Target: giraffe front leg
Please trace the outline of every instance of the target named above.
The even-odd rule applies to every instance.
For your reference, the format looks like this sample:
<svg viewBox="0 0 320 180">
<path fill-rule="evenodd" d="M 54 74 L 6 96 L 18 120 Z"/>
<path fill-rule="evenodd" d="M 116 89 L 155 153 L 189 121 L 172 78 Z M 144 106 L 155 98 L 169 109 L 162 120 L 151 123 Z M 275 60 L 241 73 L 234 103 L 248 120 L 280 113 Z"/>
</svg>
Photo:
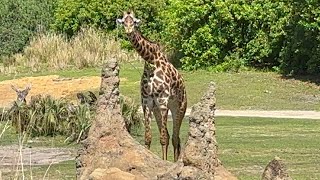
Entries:
<svg viewBox="0 0 320 180">
<path fill-rule="evenodd" d="M 150 110 L 147 106 L 143 106 L 143 110 L 145 123 L 145 147 L 148 149 L 150 149 L 151 142 L 152 140 L 151 123 L 151 117 L 152 115 Z"/>
<path fill-rule="evenodd" d="M 163 160 L 167 160 L 167 154 L 169 142 L 169 134 L 167 128 L 167 123 L 168 109 L 166 108 L 160 108 L 161 118 L 160 136 L 160 142 L 162 146 L 162 158 Z"/>
<path fill-rule="evenodd" d="M 169 134 L 167 128 L 167 118 L 168 110 L 164 109 L 161 110 L 160 108 L 154 108 L 153 111 L 153 113 L 155 117 L 159 131 L 160 135 L 160 143 L 162 147 L 162 159 L 167 160 L 167 153 L 169 142 Z"/>
</svg>

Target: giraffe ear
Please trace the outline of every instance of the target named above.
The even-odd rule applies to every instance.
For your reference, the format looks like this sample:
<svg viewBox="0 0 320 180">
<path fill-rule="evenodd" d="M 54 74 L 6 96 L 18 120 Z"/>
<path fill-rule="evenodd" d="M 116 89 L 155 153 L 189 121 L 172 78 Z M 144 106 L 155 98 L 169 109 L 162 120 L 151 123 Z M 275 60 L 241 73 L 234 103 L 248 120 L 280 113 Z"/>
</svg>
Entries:
<svg viewBox="0 0 320 180">
<path fill-rule="evenodd" d="M 140 24 L 141 20 L 136 18 L 133 19 L 133 20 L 136 26 L 138 26 Z"/>
<path fill-rule="evenodd" d="M 122 19 L 116 19 L 116 23 L 119 24 L 121 24 L 125 21 Z"/>
</svg>

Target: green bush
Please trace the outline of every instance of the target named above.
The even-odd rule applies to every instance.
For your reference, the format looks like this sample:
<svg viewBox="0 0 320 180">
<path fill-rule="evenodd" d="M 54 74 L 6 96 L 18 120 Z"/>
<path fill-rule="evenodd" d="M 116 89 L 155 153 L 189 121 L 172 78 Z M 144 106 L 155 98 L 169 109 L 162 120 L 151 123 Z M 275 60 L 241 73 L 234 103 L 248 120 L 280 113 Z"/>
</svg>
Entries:
<svg viewBox="0 0 320 180">
<path fill-rule="evenodd" d="M 273 2 L 269 0 L 244 1 L 222 0 L 213 1 L 181 0 L 173 0 L 171 5 L 165 13 L 167 26 L 165 36 L 166 40 L 172 48 L 179 49 L 182 56 L 183 67 L 188 70 L 220 65 L 221 63 L 228 71 L 234 64 L 236 69 L 243 65 L 258 66 L 274 66 L 278 65 L 276 58 L 281 49 L 281 43 L 285 34 L 283 28 L 288 20 L 289 9 L 284 2 Z"/>
<path fill-rule="evenodd" d="M 204 68 L 217 71 L 237 70 L 244 66 L 263 68 L 277 69 L 281 70 L 285 73 L 320 73 L 319 56 L 320 2 L 315 0 L 291 1 L 281 1 L 259 0 L 250 1 L 242 0 L 237 1 L 229 0 L 203 1 L 193 0 L 171 0 L 168 6 L 161 14 L 162 21 L 164 29 L 161 33 L 162 41 L 175 53 L 175 57 L 181 58 L 183 68 L 189 70 Z"/>
<path fill-rule="evenodd" d="M 12 120 L 12 125 L 16 128 L 16 132 L 22 132 L 26 131 L 31 132 L 32 136 L 47 135 L 54 135 L 58 132 L 60 128 L 56 125 L 64 126 L 59 122 L 61 118 L 57 116 L 57 111 L 62 112 L 63 103 L 54 100 L 48 96 L 44 98 L 38 97 L 32 99 L 30 105 L 28 105 L 25 103 L 17 101 L 14 104 L 12 108 L 3 114 L 5 120 Z"/>
<path fill-rule="evenodd" d="M 33 96 L 29 104 L 16 102 L 14 106 L 8 111 L 3 114 L 3 120 L 11 120 L 13 125 L 17 132 L 21 133 L 26 132 L 30 137 L 64 135 L 68 137 L 68 138 L 72 137 L 72 140 L 78 140 L 83 137 L 88 130 L 91 124 L 91 120 L 94 115 L 89 106 L 81 105 L 77 106 L 73 106 L 68 103 L 65 99 L 55 99 L 50 96 Z"/>
<path fill-rule="evenodd" d="M 66 0 L 62 1 L 59 1 L 55 15 L 54 30 L 65 33 L 69 36 L 72 36 L 78 32 L 82 26 L 86 25 L 104 29 L 109 32 L 116 29 L 116 18 L 122 17 L 122 12 L 130 9 L 134 10 L 136 16 L 144 21 L 141 25 L 142 27 L 142 31 L 148 35 L 155 37 L 160 27 L 157 18 L 159 13 L 165 6 L 165 0 L 161 0 L 156 2 L 156 3 L 152 0 L 141 1 L 139 0 L 117 0 L 113 1 L 95 0 L 88 1 L 76 0 Z"/>
<path fill-rule="evenodd" d="M 125 124 L 127 129 L 129 133 L 133 133 L 133 130 L 138 130 L 141 126 L 143 124 L 142 119 L 143 119 L 141 115 L 139 113 L 139 108 L 140 106 L 135 104 L 133 100 L 129 98 L 124 96 L 120 96 L 120 103 L 122 115 L 125 121 Z"/>
<path fill-rule="evenodd" d="M 292 10 L 290 16 L 290 20 L 286 28 L 287 35 L 284 44 L 283 48 L 280 55 L 281 66 L 281 70 L 286 74 L 320 74 L 320 2 L 316 0 L 309 0 L 307 1 L 290 1 L 291 6 Z"/>
<path fill-rule="evenodd" d="M 15 0 L 13 1 L 9 0 L 0 0 L 0 56 L 9 56 L 22 50 L 29 40 L 30 37 L 37 31 L 44 31 L 48 29 L 50 24 L 53 22 L 53 12 L 55 8 L 55 0 Z"/>
</svg>

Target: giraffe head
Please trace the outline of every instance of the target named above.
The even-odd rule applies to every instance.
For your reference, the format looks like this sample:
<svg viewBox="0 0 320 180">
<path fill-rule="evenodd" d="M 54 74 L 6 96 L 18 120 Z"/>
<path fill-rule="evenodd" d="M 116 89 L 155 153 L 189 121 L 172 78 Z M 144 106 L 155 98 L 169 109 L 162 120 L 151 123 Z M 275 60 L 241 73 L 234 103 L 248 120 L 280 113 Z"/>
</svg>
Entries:
<svg viewBox="0 0 320 180">
<path fill-rule="evenodd" d="M 138 24 L 139 26 L 140 20 L 134 17 L 134 13 L 130 11 L 126 12 L 123 13 L 123 17 L 122 19 L 118 19 L 115 21 L 119 24 L 123 24 L 125 29 L 126 33 L 129 34 L 133 32 L 136 26 L 137 28 Z"/>
</svg>

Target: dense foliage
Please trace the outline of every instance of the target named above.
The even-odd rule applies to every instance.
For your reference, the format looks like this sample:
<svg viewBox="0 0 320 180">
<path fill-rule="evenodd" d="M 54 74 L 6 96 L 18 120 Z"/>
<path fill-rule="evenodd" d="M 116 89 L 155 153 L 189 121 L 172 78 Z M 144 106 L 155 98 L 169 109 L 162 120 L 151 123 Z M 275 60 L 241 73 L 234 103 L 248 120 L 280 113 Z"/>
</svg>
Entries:
<svg viewBox="0 0 320 180">
<path fill-rule="evenodd" d="M 320 68 L 320 2 L 316 0 L 287 1 L 257 0 L 162 0 L 155 2 L 151 0 L 142 1 L 136 0 L 116 0 L 112 1 L 94 0 L 87 1 L 75 0 L 58 0 L 55 6 L 53 1 L 41 1 L 37 0 L 17 1 L 0 0 L 4 6 L 0 6 L 0 55 L 7 55 L 20 51 L 36 29 L 37 25 L 41 24 L 47 27 L 52 21 L 52 30 L 66 34 L 70 37 L 74 36 L 84 25 L 102 29 L 107 33 L 122 37 L 124 33 L 118 33 L 115 19 L 122 16 L 122 12 L 129 9 L 133 10 L 138 18 L 142 19 L 140 29 L 144 35 L 152 40 L 161 41 L 173 57 L 181 61 L 183 69 L 192 70 L 202 68 L 218 71 L 238 70 L 243 67 L 266 68 L 281 71 L 286 74 L 320 74 Z M 54 8 L 54 17 L 52 15 Z"/>
<path fill-rule="evenodd" d="M 317 0 L 287 1 L 255 0 L 254 1 L 240 0 L 236 1 L 232 0 L 201 1 L 197 0 L 170 0 L 154 3 L 150 1 L 143 2 L 134 0 L 128 1 L 102 2 L 101 0 L 85 1 L 71 0 L 67 1 L 60 1 L 56 13 L 55 28 L 72 36 L 83 24 L 90 24 L 110 31 L 116 28 L 115 19 L 121 16 L 121 12 L 131 8 L 135 10 L 137 17 L 141 18 L 143 22 L 140 28 L 147 37 L 161 41 L 177 58 L 181 59 L 184 69 L 191 70 L 201 68 L 209 68 L 217 71 L 236 70 L 245 66 L 264 68 L 271 68 L 275 70 L 281 70 L 287 74 L 302 73 L 318 73 L 320 64 L 319 55 L 319 10 L 320 4 Z"/>
<path fill-rule="evenodd" d="M 243 65 L 257 67 L 277 68 L 279 67 L 287 73 L 319 73 L 320 63 L 319 50 L 320 6 L 320 2 L 315 0 L 309 0 L 296 2 L 261 0 L 250 1 L 242 0 L 237 1 L 231 0 L 201 1 L 195 0 L 172 0 L 168 9 L 165 13 L 168 26 L 164 31 L 166 40 L 172 48 L 179 49 L 182 56 L 183 67 L 187 69 L 196 69 L 206 67 L 213 67 L 217 70 L 226 70 L 239 68 Z"/>
<path fill-rule="evenodd" d="M 0 0 L 0 56 L 8 56 L 20 51 L 21 51 L 35 32 L 40 30 L 44 31 L 48 29 L 50 25 L 53 21 L 53 14 L 55 7 L 55 0 L 13 0 L 15 1 L 7 0 Z"/>
<path fill-rule="evenodd" d="M 73 140 L 80 139 L 89 128 L 91 124 L 91 120 L 94 113 L 90 111 L 90 107 L 85 105 L 73 106 L 64 99 L 55 99 L 50 96 L 34 96 L 29 104 L 17 101 L 15 104 L 8 112 L 4 113 L 4 120 L 11 120 L 17 132 L 27 132 L 27 134 L 33 137 L 36 136 L 46 136 L 65 135 L 69 137 L 73 137 Z"/>
<path fill-rule="evenodd" d="M 320 75 L 320 1 L 316 0 L 308 0 L 298 1 L 290 0 L 291 10 L 290 19 L 285 29 L 286 37 L 284 41 L 284 45 L 280 55 L 280 59 L 281 69 L 287 74 L 293 73 L 298 74 L 302 74 L 307 73 L 312 74 L 316 74 Z"/>
<path fill-rule="evenodd" d="M 113 0 L 115 1 L 95 0 L 86 1 L 78 0 L 61 0 L 58 4 L 57 9 L 55 13 L 55 19 L 54 28 L 58 31 L 64 32 L 70 36 L 74 35 L 82 26 L 87 25 L 93 26 L 97 28 L 101 28 L 106 30 L 110 32 L 116 28 L 116 18 L 121 18 L 123 11 L 133 10 L 137 17 L 141 18 L 145 22 L 141 24 L 143 32 L 150 36 L 154 35 L 158 32 L 160 27 L 157 18 L 159 13 L 165 6 L 165 0 L 161 0 L 156 3 L 152 0 L 147 0 L 143 1 L 137 0 Z"/>
</svg>

